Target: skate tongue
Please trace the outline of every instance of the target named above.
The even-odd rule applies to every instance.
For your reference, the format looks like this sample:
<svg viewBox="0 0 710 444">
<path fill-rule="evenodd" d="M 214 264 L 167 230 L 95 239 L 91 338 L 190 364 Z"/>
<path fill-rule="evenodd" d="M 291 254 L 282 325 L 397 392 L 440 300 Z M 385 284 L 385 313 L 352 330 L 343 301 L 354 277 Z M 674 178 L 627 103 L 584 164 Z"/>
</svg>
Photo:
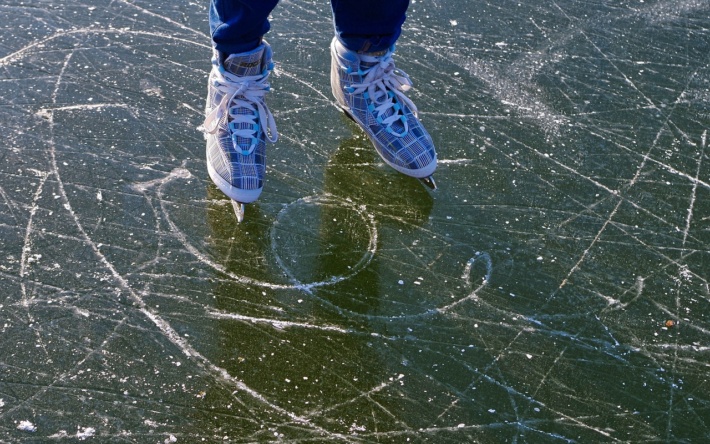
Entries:
<svg viewBox="0 0 710 444">
<path fill-rule="evenodd" d="M 223 64 L 225 69 L 230 73 L 242 77 L 260 75 L 264 69 L 262 63 L 265 47 L 266 46 L 263 45 L 250 52 L 242 54 L 233 54 L 227 57 Z"/>
<path fill-rule="evenodd" d="M 407 129 L 402 122 L 403 110 L 400 104 L 394 105 L 399 101 L 396 95 L 389 92 L 383 88 L 376 91 L 376 96 L 371 98 L 377 106 L 388 102 L 393 105 L 377 112 L 380 121 L 385 120 L 394 115 L 400 116 L 400 119 L 391 119 L 387 125 L 392 134 L 402 135 L 406 135 Z M 391 54 L 395 48 L 390 48 L 382 51 L 358 54 L 359 62 L 359 69 L 362 71 L 372 68 L 381 63 L 385 57 L 391 60 Z M 394 69 L 394 63 L 388 68 L 388 70 Z"/>
</svg>

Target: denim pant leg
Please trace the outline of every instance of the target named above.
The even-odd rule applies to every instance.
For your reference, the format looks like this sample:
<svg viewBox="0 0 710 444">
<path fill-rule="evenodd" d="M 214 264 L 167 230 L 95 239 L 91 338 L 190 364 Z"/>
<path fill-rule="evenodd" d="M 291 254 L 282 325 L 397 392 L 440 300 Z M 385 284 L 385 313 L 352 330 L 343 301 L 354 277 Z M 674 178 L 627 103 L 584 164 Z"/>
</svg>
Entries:
<svg viewBox="0 0 710 444">
<path fill-rule="evenodd" d="M 335 31 L 336 35 L 343 45 L 351 51 L 364 52 L 375 52 L 388 49 L 397 40 L 401 33 L 401 27 L 405 20 L 410 0 L 331 0 Z"/>
<path fill-rule="evenodd" d="M 270 28 L 268 16 L 277 4 L 279 0 L 211 0 L 209 15 L 210 30 L 214 47 L 223 54 L 233 54 L 246 52 L 256 48 L 260 43 L 263 36 Z"/>
</svg>

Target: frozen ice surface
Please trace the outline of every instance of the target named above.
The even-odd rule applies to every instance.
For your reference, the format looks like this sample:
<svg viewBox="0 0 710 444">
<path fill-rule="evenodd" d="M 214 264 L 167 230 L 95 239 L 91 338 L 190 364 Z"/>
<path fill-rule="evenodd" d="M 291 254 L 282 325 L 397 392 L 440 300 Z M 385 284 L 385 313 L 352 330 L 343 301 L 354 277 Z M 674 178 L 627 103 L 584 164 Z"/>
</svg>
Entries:
<svg viewBox="0 0 710 444">
<path fill-rule="evenodd" d="M 245 223 L 237 225 L 228 202 L 208 180 L 200 125 L 210 56 L 205 1 L 73 0 L 60 2 L 6 0 L 0 6 L 0 118 L 3 129 L 0 176 L 0 442 L 78 440 L 109 442 L 704 442 L 710 437 L 710 154 L 710 2 L 697 0 L 494 2 L 447 0 L 413 2 L 398 50 L 398 65 L 416 81 L 411 95 L 438 147 L 437 193 L 384 167 L 362 133 L 334 108 L 328 85 L 330 18 L 327 2 L 285 1 L 275 10 L 270 37 L 277 65 L 268 99 L 282 137 L 268 152 L 268 180 L 260 202 L 248 206 Z"/>
</svg>

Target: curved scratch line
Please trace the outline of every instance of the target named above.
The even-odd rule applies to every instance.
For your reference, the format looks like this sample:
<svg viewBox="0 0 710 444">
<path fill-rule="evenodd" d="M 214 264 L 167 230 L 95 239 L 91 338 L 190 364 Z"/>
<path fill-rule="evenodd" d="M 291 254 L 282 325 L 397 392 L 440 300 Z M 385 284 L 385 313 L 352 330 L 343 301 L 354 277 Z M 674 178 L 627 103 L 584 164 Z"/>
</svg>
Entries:
<svg viewBox="0 0 710 444">
<path fill-rule="evenodd" d="M 485 281 L 490 281 L 492 273 L 492 259 L 488 253 L 484 252 L 476 255 L 470 259 L 466 264 L 462 277 L 467 285 L 471 286 L 470 275 L 473 266 L 477 259 L 481 259 L 485 261 L 486 266 L 486 270 Z"/>
<path fill-rule="evenodd" d="M 471 285 L 470 274 L 474 264 L 477 259 L 482 259 L 486 265 L 486 274 L 481 284 L 465 297 L 454 302 L 446 306 L 437 309 L 437 312 L 444 313 L 468 300 L 476 300 L 478 292 L 488 285 L 490 281 L 492 273 L 492 260 L 489 254 L 485 252 L 471 258 L 466 264 L 462 278 L 470 288 Z"/>
<path fill-rule="evenodd" d="M 374 256 L 376 251 L 376 228 L 374 225 L 374 219 L 370 217 L 363 219 L 370 223 L 368 226 L 372 234 L 368 250 L 363 257 L 353 268 L 352 272 L 346 275 L 334 276 L 329 280 L 309 283 L 305 284 L 298 282 L 291 284 L 278 284 L 255 279 L 235 274 L 222 265 L 213 261 L 191 244 L 186 236 L 170 218 L 169 213 L 165 207 L 165 202 L 162 198 L 162 188 L 170 180 L 165 180 L 161 182 L 157 192 L 161 207 L 166 220 L 177 239 L 184 245 L 186 249 L 200 261 L 223 274 L 240 283 L 275 290 L 297 290 L 304 291 L 310 294 L 310 289 L 333 285 L 351 278 L 357 274 L 369 264 Z M 314 197 L 306 197 L 293 202 L 290 206 L 301 201 L 308 201 L 314 199 Z M 284 268 L 282 263 L 278 263 L 287 274 L 288 270 Z M 360 211 L 357 212 L 362 215 L 365 214 Z M 173 178 L 172 175 L 167 178 Z"/>
<path fill-rule="evenodd" d="M 271 246 L 278 265 L 294 284 L 294 288 L 300 289 L 309 293 L 311 289 L 326 285 L 331 285 L 352 278 L 368 265 L 374 257 L 377 251 L 378 233 L 373 214 L 366 213 L 364 207 L 358 207 L 349 201 L 338 199 L 329 193 L 322 196 L 309 196 L 299 199 L 291 204 L 284 207 L 278 214 L 276 218 L 277 223 L 282 215 L 286 213 L 290 207 L 299 203 L 317 203 L 322 201 L 325 204 L 338 203 L 352 210 L 358 214 L 365 223 L 368 229 L 370 237 L 367 251 L 353 267 L 349 274 L 341 276 L 333 276 L 331 280 L 315 284 L 304 284 L 296 278 L 283 261 L 276 251 L 276 239 L 275 230 L 271 229 Z"/>
</svg>

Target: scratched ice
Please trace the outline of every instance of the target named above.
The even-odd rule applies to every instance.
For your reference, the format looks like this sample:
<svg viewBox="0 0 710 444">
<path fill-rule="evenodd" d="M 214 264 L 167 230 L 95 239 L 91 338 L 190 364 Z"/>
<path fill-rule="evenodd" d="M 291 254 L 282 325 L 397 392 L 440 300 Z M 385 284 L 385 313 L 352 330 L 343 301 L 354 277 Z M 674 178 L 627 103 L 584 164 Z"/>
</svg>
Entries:
<svg viewBox="0 0 710 444">
<path fill-rule="evenodd" d="M 210 54 L 205 1 L 73 0 L 61 2 L 9 0 L 0 5 L 0 120 L 3 129 L 0 174 L 0 442 L 92 441 L 115 442 L 703 442 L 710 439 L 710 270 L 710 2 L 703 0 L 492 2 L 446 0 L 413 2 L 398 51 L 398 65 L 415 79 L 413 98 L 440 151 L 437 193 L 383 166 L 362 133 L 334 108 L 328 85 L 330 22 L 328 2 L 285 1 L 275 10 L 270 38 L 277 63 L 269 99 L 282 139 L 269 149 L 269 179 L 260 203 L 248 206 L 246 222 L 237 226 L 228 202 L 208 180 L 200 132 Z"/>
</svg>

